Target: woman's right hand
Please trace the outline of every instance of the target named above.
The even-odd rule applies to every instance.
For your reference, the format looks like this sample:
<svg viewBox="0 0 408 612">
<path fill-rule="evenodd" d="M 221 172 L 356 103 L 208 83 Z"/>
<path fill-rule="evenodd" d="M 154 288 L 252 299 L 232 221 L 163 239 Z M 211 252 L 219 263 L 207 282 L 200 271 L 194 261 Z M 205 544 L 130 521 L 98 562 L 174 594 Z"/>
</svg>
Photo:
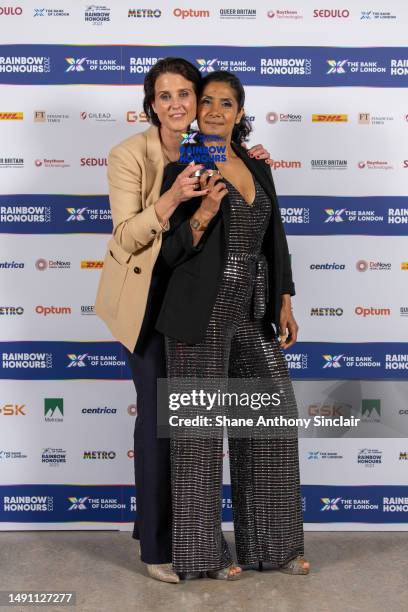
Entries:
<svg viewBox="0 0 408 612">
<path fill-rule="evenodd" d="M 200 185 L 203 190 L 204 184 L 211 191 L 203 198 L 199 209 L 204 213 L 207 218 L 212 218 L 218 213 L 223 197 L 229 193 L 225 183 L 220 180 L 220 174 L 216 173 L 211 176 L 207 182 L 208 175 L 206 173 L 201 176 Z"/>
<path fill-rule="evenodd" d="M 194 174 L 197 170 L 205 167 L 201 164 L 189 164 L 177 177 L 172 186 L 168 191 L 177 207 L 181 203 L 195 197 L 203 197 L 207 195 L 209 190 L 207 188 L 199 190 L 195 187 L 200 186 L 200 181 L 199 177 L 195 177 Z"/>
</svg>

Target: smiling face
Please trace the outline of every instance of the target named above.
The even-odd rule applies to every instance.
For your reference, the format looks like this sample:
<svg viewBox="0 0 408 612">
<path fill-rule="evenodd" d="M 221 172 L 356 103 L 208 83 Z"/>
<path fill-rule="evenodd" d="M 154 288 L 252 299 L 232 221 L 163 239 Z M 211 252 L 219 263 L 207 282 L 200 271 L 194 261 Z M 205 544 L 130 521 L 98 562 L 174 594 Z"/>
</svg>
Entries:
<svg viewBox="0 0 408 612">
<path fill-rule="evenodd" d="M 187 80 L 181 75 L 173 73 L 163 73 L 156 78 L 155 87 L 155 96 L 152 105 L 154 111 L 157 115 L 162 126 L 174 131 L 185 131 L 190 123 L 195 120 L 197 108 L 197 101 L 193 83 Z"/>
<path fill-rule="evenodd" d="M 239 123 L 244 113 L 244 108 L 239 110 L 234 90 L 226 82 L 218 81 L 214 81 L 206 85 L 198 102 L 197 118 L 200 131 L 206 134 L 213 134 L 228 141 L 231 139 L 233 129 L 235 125 Z"/>
</svg>

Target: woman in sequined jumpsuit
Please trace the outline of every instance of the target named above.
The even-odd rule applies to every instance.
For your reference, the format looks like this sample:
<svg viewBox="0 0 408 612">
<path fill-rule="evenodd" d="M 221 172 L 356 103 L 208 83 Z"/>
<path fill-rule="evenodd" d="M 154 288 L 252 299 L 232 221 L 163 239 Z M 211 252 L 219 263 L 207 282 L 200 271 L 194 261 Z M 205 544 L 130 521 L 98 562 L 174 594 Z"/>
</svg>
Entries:
<svg viewBox="0 0 408 612">
<path fill-rule="evenodd" d="M 297 407 L 285 359 L 281 351 L 296 342 L 297 326 L 291 311 L 290 299 L 294 292 L 287 246 L 269 168 L 265 171 L 258 163 L 250 160 L 240 145 L 249 133 L 250 127 L 244 113 L 244 90 L 236 76 L 224 71 L 210 73 L 203 81 L 197 116 L 201 132 L 225 139 L 227 160 L 216 165 L 222 175 L 204 176 L 201 182 L 212 190 L 208 196 L 187 201 L 171 220 L 171 229 L 163 240 L 162 255 L 173 271 L 156 328 L 166 335 L 168 380 L 196 378 L 259 378 L 279 381 L 282 400 L 280 413 L 292 417 L 297 415 Z M 272 436 L 229 438 L 229 445 L 235 538 L 238 562 L 243 565 L 266 562 L 286 573 L 307 574 L 310 565 L 303 557 L 304 547 L 297 436 Z M 173 515 L 173 568 L 184 578 L 207 577 L 232 580 L 240 577 L 241 568 L 233 564 L 231 554 L 221 529 L 222 503 L 222 432 L 212 437 L 179 433 L 171 440 Z M 166 180 L 171 182 L 180 170 L 169 165 Z M 281 337 L 280 343 L 270 322 L 275 324 Z"/>
</svg>

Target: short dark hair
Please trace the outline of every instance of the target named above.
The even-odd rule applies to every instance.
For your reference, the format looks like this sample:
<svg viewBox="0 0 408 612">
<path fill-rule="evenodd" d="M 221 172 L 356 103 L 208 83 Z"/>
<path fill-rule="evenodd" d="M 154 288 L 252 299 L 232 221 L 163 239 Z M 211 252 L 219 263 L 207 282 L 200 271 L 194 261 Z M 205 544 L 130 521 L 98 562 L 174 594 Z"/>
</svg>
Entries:
<svg viewBox="0 0 408 612">
<path fill-rule="evenodd" d="M 144 95 L 143 108 L 148 119 L 153 125 L 160 126 L 160 121 L 157 115 L 154 111 L 152 105 L 155 95 L 155 83 L 157 79 L 161 74 L 168 73 L 179 74 L 192 83 L 196 95 L 197 97 L 200 87 L 202 78 L 198 68 L 183 58 L 177 57 L 167 57 L 159 60 L 152 67 L 146 75 L 144 81 Z"/>
<path fill-rule="evenodd" d="M 221 70 L 209 73 L 209 74 L 201 80 L 200 96 L 208 84 L 215 81 L 218 82 L 225 82 L 232 88 L 238 105 L 238 112 L 243 108 L 245 101 L 245 92 L 241 82 L 237 76 L 227 71 Z M 248 119 L 244 113 L 239 123 L 235 125 L 232 134 L 232 141 L 241 144 L 249 139 L 249 135 L 252 131 L 252 127 Z"/>
</svg>

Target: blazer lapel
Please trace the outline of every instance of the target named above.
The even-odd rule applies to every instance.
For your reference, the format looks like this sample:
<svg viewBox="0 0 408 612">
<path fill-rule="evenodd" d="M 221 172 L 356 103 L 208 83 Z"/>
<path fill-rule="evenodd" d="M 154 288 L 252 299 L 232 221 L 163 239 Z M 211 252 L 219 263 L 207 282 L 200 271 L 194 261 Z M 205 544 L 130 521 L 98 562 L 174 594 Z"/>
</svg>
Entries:
<svg viewBox="0 0 408 612">
<path fill-rule="evenodd" d="M 261 185 L 264 190 L 277 205 L 276 199 L 276 195 L 273 184 L 268 175 L 268 172 L 262 170 L 259 165 L 259 162 L 249 157 L 245 149 L 238 145 L 232 142 L 231 145 L 234 151 L 242 160 Z"/>
</svg>

